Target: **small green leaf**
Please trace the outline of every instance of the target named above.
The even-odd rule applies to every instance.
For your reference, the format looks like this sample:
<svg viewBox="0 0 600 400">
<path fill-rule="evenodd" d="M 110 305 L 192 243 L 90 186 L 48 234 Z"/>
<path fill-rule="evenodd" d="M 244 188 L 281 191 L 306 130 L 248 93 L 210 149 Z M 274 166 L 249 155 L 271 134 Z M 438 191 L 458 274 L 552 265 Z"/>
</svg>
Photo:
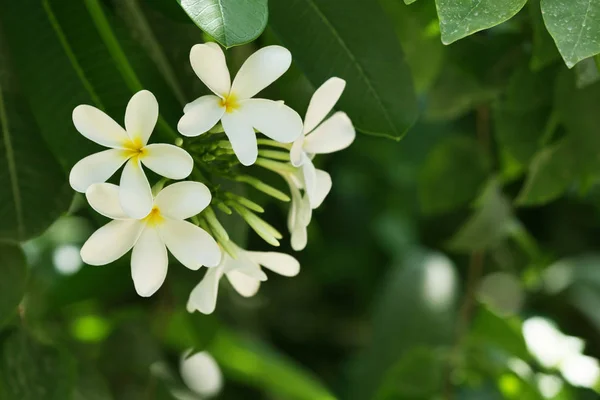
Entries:
<svg viewBox="0 0 600 400">
<path fill-rule="evenodd" d="M 473 322 L 473 326 L 470 334 L 472 338 L 482 343 L 486 347 L 492 345 L 501 349 L 511 356 L 517 357 L 523 360 L 528 360 L 530 357 L 521 329 L 521 321 L 513 317 L 502 317 L 496 314 L 486 307 L 481 306 Z"/>
<path fill-rule="evenodd" d="M 557 0 L 541 0 L 541 9 L 546 27 L 554 39 L 559 50 L 567 66 L 571 68 L 580 61 L 596 54 L 600 53 L 600 19 L 600 2 L 593 0 L 579 0 L 575 1 Z"/>
<path fill-rule="evenodd" d="M 56 348 L 38 342 L 27 333 L 18 329 L 7 333 L 1 338 L 0 347 L 0 398 L 4 399 L 33 400 L 63 400 L 72 398 L 76 372 L 74 360 L 65 352 Z"/>
<path fill-rule="evenodd" d="M 443 44 L 450 44 L 476 32 L 493 27 L 511 18 L 521 10 L 528 0 L 463 0 L 459 1 L 453 0 L 436 0 L 440 25 L 442 40 Z"/>
<path fill-rule="evenodd" d="M 485 250 L 490 248 L 496 245 L 508 236 L 512 230 L 515 222 L 509 200 L 502 194 L 500 186 L 496 179 L 492 179 L 487 185 L 477 203 L 478 210 L 475 212 L 451 239 L 448 246 L 454 250 L 467 252 Z"/>
<path fill-rule="evenodd" d="M 7 244 L 0 244 L 0 273 L 3 277 L 0 280 L 0 327 L 14 314 L 25 292 L 26 282 L 28 273 L 24 254 L 18 246 Z"/>
<path fill-rule="evenodd" d="M 444 213 L 467 203 L 475 198 L 486 178 L 491 165 L 484 151 L 483 152 L 475 139 L 467 136 L 451 136 L 438 144 L 427 157 L 419 181 L 419 195 L 423 212 L 429 214 Z"/>
<path fill-rule="evenodd" d="M 267 0 L 177 0 L 189 17 L 205 32 L 226 48 L 243 44 L 254 40 L 262 33 L 266 26 L 268 18 L 268 11 Z"/>
<path fill-rule="evenodd" d="M 278 37 L 291 51 L 295 61 L 304 72 L 315 88 L 319 86 L 332 76 L 337 76 L 346 80 L 347 86 L 338 104 L 340 109 L 347 112 L 356 128 L 364 133 L 388 137 L 399 140 L 413 124 L 417 116 L 417 105 L 411 75 L 400 45 L 388 19 L 377 3 L 360 0 L 332 1 L 328 0 L 270 0 L 270 25 Z"/>
</svg>

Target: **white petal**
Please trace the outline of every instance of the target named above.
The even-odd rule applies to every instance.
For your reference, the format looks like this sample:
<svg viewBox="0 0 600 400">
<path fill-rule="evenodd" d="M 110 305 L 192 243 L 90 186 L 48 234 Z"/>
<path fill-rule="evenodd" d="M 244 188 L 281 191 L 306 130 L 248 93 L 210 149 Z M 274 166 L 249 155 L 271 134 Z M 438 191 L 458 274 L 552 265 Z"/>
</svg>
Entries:
<svg viewBox="0 0 600 400">
<path fill-rule="evenodd" d="M 140 221 L 134 220 L 116 220 L 108 223 L 93 233 L 83 246 L 81 250 L 81 257 L 84 262 L 91 265 L 103 265 L 108 264 L 118 259 L 128 252 L 136 242 L 144 226 Z"/>
<path fill-rule="evenodd" d="M 199 182 L 189 181 L 185 181 L 172 184 L 166 187 L 156 196 L 154 204 L 159 208 L 162 215 L 175 219 L 186 219 L 198 214 L 210 204 L 211 200 L 211 194 L 209 189 L 203 184 Z"/>
<path fill-rule="evenodd" d="M 73 111 L 72 116 L 73 122 L 77 130 L 85 137 L 101 145 L 108 147 L 120 148 L 126 143 L 130 141 L 126 131 L 116 122 L 110 117 L 102 111 L 94 107 L 87 105 L 79 105 Z"/>
<path fill-rule="evenodd" d="M 190 52 L 190 59 L 191 65 L 195 73 L 212 92 L 222 97 L 228 96 L 231 84 L 230 77 L 226 62 L 225 56 L 220 47 L 208 44 L 198 44 L 193 46 Z"/>
<path fill-rule="evenodd" d="M 330 112 L 340 97 L 345 87 L 346 83 L 342 78 L 332 77 L 324 83 L 316 90 L 311 99 L 306 114 L 304 124 L 304 132 L 308 133 L 318 126 L 321 122 Z"/>
<path fill-rule="evenodd" d="M 307 226 L 300 225 L 295 227 L 291 234 L 291 246 L 293 250 L 297 251 L 301 251 L 306 247 L 307 243 Z"/>
<path fill-rule="evenodd" d="M 179 121 L 177 126 L 178 130 L 182 135 L 190 137 L 197 136 L 204 133 L 213 127 L 221 118 L 225 112 L 225 108 L 221 104 L 221 99 L 213 95 L 207 95 L 199 98 L 188 104 L 184 107 L 184 114 Z"/>
<path fill-rule="evenodd" d="M 354 140 L 356 135 L 355 130 L 350 120 L 346 114 L 342 112 L 337 112 L 314 130 L 314 131 L 306 136 L 303 147 L 306 152 L 313 154 L 319 154 L 330 153 L 341 150 L 348 147 Z"/>
<path fill-rule="evenodd" d="M 316 181 L 316 170 L 311 160 L 304 154 L 304 160 L 302 164 L 302 171 L 304 179 L 305 194 L 307 195 L 312 205 L 313 199 L 316 195 L 317 182 Z"/>
<path fill-rule="evenodd" d="M 231 92 L 239 99 L 247 99 L 252 97 L 272 83 L 287 71 L 291 64 L 292 58 L 291 53 L 285 48 L 280 46 L 272 45 L 260 49 L 251 55 L 244 63 L 237 74 L 232 85 Z"/>
<path fill-rule="evenodd" d="M 299 138 L 302 133 L 302 120 L 298 113 L 281 102 L 263 99 L 252 99 L 241 102 L 240 106 L 240 110 L 253 127 L 270 138 L 279 142 L 286 143 L 290 143 Z"/>
<path fill-rule="evenodd" d="M 154 294 L 162 285 L 167 275 L 168 263 L 168 257 L 166 248 L 159 235 L 158 231 L 154 228 L 146 227 L 143 231 L 133 249 L 131 260 L 131 271 L 132 277 L 136 291 L 141 297 L 148 297 Z"/>
<path fill-rule="evenodd" d="M 255 295 L 258 291 L 261 283 L 258 279 L 251 277 L 236 270 L 226 273 L 227 278 L 233 287 L 241 296 L 246 297 L 251 297 Z"/>
<path fill-rule="evenodd" d="M 144 146 L 146 144 L 153 131 L 158 119 L 159 113 L 158 103 L 154 95 L 149 90 L 141 90 L 135 94 L 128 103 L 125 115 L 125 127 L 130 138 L 133 140 L 139 139 Z"/>
<path fill-rule="evenodd" d="M 261 281 L 266 281 L 267 277 L 260 267 L 258 263 L 255 262 L 248 257 L 248 252 L 244 250 L 238 248 L 237 257 L 238 258 L 234 259 L 227 255 L 223 261 L 224 271 L 226 274 L 233 271 L 236 271 L 249 277 Z"/>
<path fill-rule="evenodd" d="M 141 219 L 147 216 L 151 210 L 153 205 L 153 199 L 151 189 L 148 181 L 141 167 L 138 157 L 134 157 L 127 162 L 121 176 L 119 193 L 121 205 L 126 214 L 135 219 Z"/>
<path fill-rule="evenodd" d="M 316 183 L 315 190 L 312 197 L 310 199 L 311 208 L 314 209 L 318 208 L 322 203 L 330 191 L 332 187 L 332 180 L 330 174 L 325 171 L 316 169 Z"/>
<path fill-rule="evenodd" d="M 163 223 L 159 225 L 159 230 L 162 238 L 168 249 L 180 263 L 192 270 L 197 270 L 202 266 L 213 267 L 219 264 L 221 257 L 221 252 L 215 240 L 205 231 L 201 228 L 187 221 L 176 220 L 167 218 Z"/>
<path fill-rule="evenodd" d="M 193 159 L 187 151 L 175 145 L 162 144 L 151 144 L 144 147 L 144 154 L 140 159 L 143 165 L 160 175 L 170 179 L 183 179 L 189 176 L 193 168 Z"/>
<path fill-rule="evenodd" d="M 89 204 L 96 211 L 100 214 L 112 219 L 129 219 L 129 217 L 122 209 L 119 198 L 119 187 L 116 185 L 108 183 L 97 183 L 89 187 L 85 194 Z"/>
<path fill-rule="evenodd" d="M 247 252 L 248 257 L 255 262 L 281 275 L 291 277 L 296 276 L 300 270 L 300 264 L 295 258 L 288 254 L 276 252 Z"/>
<path fill-rule="evenodd" d="M 290 150 L 290 161 L 293 166 L 298 167 L 302 164 L 303 160 L 303 152 L 304 154 L 303 146 L 305 137 L 302 133 L 294 142 Z"/>
<path fill-rule="evenodd" d="M 218 365 L 212 356 L 208 352 L 204 351 L 189 356 L 185 355 L 182 359 L 180 365 L 180 370 L 183 381 L 189 389 L 196 393 L 204 398 L 212 397 L 218 394 L 221 390 L 223 386 L 223 375 Z"/>
<path fill-rule="evenodd" d="M 188 300 L 187 307 L 188 312 L 193 312 L 197 310 L 204 314 L 210 314 L 215 310 L 218 293 L 219 282 L 223 274 L 223 269 L 219 267 L 208 269 L 202 280 L 191 292 Z"/>
<path fill-rule="evenodd" d="M 70 184 L 74 190 L 83 193 L 87 190 L 89 186 L 95 183 L 100 183 L 104 182 L 108 179 L 127 161 L 128 157 L 124 151 L 119 149 L 110 149 L 85 157 L 74 165 L 70 172 L 69 179 Z"/>
<path fill-rule="evenodd" d="M 222 118 L 222 122 L 225 133 L 231 143 L 234 152 L 241 163 L 246 166 L 252 165 L 256 161 L 258 154 L 258 149 L 256 135 L 251 125 L 240 111 L 235 111 L 231 113 L 225 113 Z"/>
</svg>

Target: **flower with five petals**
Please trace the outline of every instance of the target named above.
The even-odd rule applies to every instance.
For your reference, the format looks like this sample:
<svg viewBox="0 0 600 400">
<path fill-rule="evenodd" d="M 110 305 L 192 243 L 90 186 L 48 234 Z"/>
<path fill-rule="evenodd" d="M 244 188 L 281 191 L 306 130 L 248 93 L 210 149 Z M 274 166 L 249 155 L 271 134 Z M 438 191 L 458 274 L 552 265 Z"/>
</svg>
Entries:
<svg viewBox="0 0 600 400">
<path fill-rule="evenodd" d="M 225 133 L 231 143 L 234 152 L 243 165 L 251 165 L 256 161 L 258 152 L 255 129 L 272 139 L 284 143 L 291 143 L 302 134 L 302 118 L 293 110 L 280 101 L 252 98 L 259 92 L 271 84 L 285 72 L 291 64 L 291 53 L 283 47 L 274 45 L 259 49 L 243 63 L 232 84 L 224 53 L 216 43 L 206 43 L 193 46 L 190 53 L 191 65 L 196 74 L 214 94 L 203 96 L 185 106 L 184 113 L 178 124 L 178 129 L 181 134 L 187 136 L 197 136 L 204 133 L 221 121 Z"/>
<path fill-rule="evenodd" d="M 119 200 L 119 186 L 107 183 L 92 184 L 85 193 L 90 205 L 99 213 L 113 220 L 93 233 L 81 248 L 81 257 L 85 263 L 93 265 L 104 265 L 117 260 L 133 248 L 131 259 L 131 272 L 135 288 L 139 295 L 145 297 L 151 296 L 160 288 L 166 277 L 168 266 L 167 248 L 181 264 L 192 270 L 198 270 L 201 266 L 214 267 L 218 265 L 221 258 L 221 252 L 215 240 L 203 229 L 185 220 L 196 215 L 209 205 L 211 198 L 210 190 L 202 183 L 189 181 L 173 183 L 161 190 L 153 200 L 150 214 L 140 219 L 131 218 L 124 212 Z"/>
<path fill-rule="evenodd" d="M 69 176 L 70 184 L 76 191 L 84 193 L 92 184 L 104 182 L 114 174 L 122 165 L 126 163 L 121 176 L 119 196 L 122 209 L 132 218 L 140 219 L 148 215 L 152 208 L 152 195 L 150 186 L 141 164 L 160 175 L 172 179 L 184 179 L 192 172 L 193 160 L 185 150 L 171 144 L 147 144 L 158 119 L 158 103 L 153 94 L 145 89 L 136 93 L 128 103 L 125 114 L 125 129 L 99 109 L 88 105 L 81 105 L 75 108 L 72 116 L 75 127 L 85 137 L 110 149 L 86 157 L 74 165 Z"/>
<path fill-rule="evenodd" d="M 328 80 L 319 87 L 312 96 L 305 116 L 303 133 L 293 144 L 290 153 L 290 158 L 292 165 L 302 168 L 305 191 L 309 198 L 312 209 L 317 208 L 323 199 L 317 192 L 320 177 L 311 160 L 314 155 L 336 152 L 349 146 L 355 139 L 355 131 L 351 121 L 344 112 L 336 112 L 329 118 L 323 121 L 333 108 L 340 97 L 345 87 L 345 81 L 339 78 L 333 77 Z"/>
<path fill-rule="evenodd" d="M 209 269 L 199 284 L 194 288 L 189 297 L 187 305 L 188 312 L 193 312 L 197 310 L 205 314 L 210 314 L 215 310 L 217 299 L 219 282 L 224 274 L 235 290 L 244 297 L 251 297 L 256 294 L 260 286 L 260 282 L 267 280 L 266 274 L 262 271 L 261 266 L 269 269 L 281 275 L 291 277 L 296 276 L 299 272 L 300 266 L 297 260 L 288 254 L 275 252 L 261 252 L 247 251 L 233 245 L 236 252 L 236 259 L 232 258 L 228 253 L 223 252 L 223 257 L 218 267 Z"/>
</svg>

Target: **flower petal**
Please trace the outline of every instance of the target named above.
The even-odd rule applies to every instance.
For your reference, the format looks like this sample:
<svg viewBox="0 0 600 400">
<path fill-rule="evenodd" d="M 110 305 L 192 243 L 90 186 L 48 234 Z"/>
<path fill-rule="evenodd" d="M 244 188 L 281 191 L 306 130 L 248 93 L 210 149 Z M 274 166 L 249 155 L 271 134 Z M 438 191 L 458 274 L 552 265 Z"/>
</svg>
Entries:
<svg viewBox="0 0 600 400">
<path fill-rule="evenodd" d="M 167 250 L 159 235 L 158 230 L 147 226 L 143 231 L 133 249 L 131 259 L 131 273 L 136 291 L 141 297 L 148 297 L 153 295 L 162 285 L 166 277 L 168 268 L 168 257 Z"/>
<path fill-rule="evenodd" d="M 108 264 L 118 259 L 128 252 L 134 245 L 138 239 L 144 226 L 140 221 L 134 220 L 114 220 L 95 231 L 84 244 L 81 250 L 81 257 L 84 262 L 91 265 L 103 265 Z"/>
<path fill-rule="evenodd" d="M 204 44 L 198 44 L 193 46 L 190 52 L 190 60 L 193 70 L 203 83 L 214 93 L 222 97 L 229 95 L 231 85 L 230 76 L 227 66 L 225 56 L 220 46 L 207 43 Z"/>
<path fill-rule="evenodd" d="M 325 171 L 317 169 L 316 172 L 316 181 L 315 190 L 312 197 L 310 199 L 311 208 L 315 209 L 319 207 L 329 193 L 332 187 L 332 180 L 330 174 Z"/>
<path fill-rule="evenodd" d="M 227 278 L 233 287 L 241 296 L 246 297 L 251 297 L 255 295 L 258 291 L 260 286 L 260 280 L 249 276 L 237 270 L 234 270 L 226 273 Z"/>
<path fill-rule="evenodd" d="M 245 115 L 238 111 L 231 113 L 225 113 L 222 118 L 222 122 L 225 133 L 231 143 L 234 152 L 241 163 L 246 166 L 252 165 L 256 161 L 258 154 L 258 149 L 256 135 L 250 123 L 246 120 Z"/>
<path fill-rule="evenodd" d="M 216 125 L 225 112 L 225 108 L 221 104 L 221 99 L 213 95 L 207 95 L 199 98 L 188 104 L 184 107 L 184 114 L 179 121 L 177 128 L 182 135 L 190 137 L 197 136 L 204 133 Z"/>
<path fill-rule="evenodd" d="M 337 112 L 314 130 L 314 131 L 306 136 L 303 147 L 305 151 L 311 154 L 319 154 L 330 153 L 341 150 L 348 147 L 354 141 L 356 134 L 351 121 L 345 113 L 341 112 Z"/>
<path fill-rule="evenodd" d="M 293 250 L 297 251 L 301 251 L 306 247 L 307 243 L 307 227 L 302 225 L 297 225 L 291 232 L 291 246 Z"/>
<path fill-rule="evenodd" d="M 154 95 L 149 90 L 140 90 L 132 97 L 128 103 L 125 114 L 125 126 L 128 136 L 134 141 L 138 138 L 144 146 L 152 133 L 157 122 L 159 114 L 159 108 L 158 103 Z"/>
<path fill-rule="evenodd" d="M 275 101 L 263 99 L 251 99 L 242 102 L 240 108 L 246 119 L 252 126 L 265 135 L 274 140 L 284 143 L 290 143 L 295 141 L 302 133 L 302 120 L 298 113 L 283 103 Z"/>
<path fill-rule="evenodd" d="M 211 192 L 205 185 L 199 182 L 189 181 L 185 181 L 172 184 L 166 187 L 156 196 L 154 204 L 159 208 L 161 213 L 167 217 L 175 219 L 186 219 L 198 214 L 210 204 L 211 200 Z"/>
<path fill-rule="evenodd" d="M 303 158 L 303 162 L 301 167 L 304 179 L 305 194 L 309 199 L 312 205 L 313 200 L 311 200 L 316 194 L 316 187 L 317 183 L 316 180 L 316 170 L 311 160 L 304 153 Z"/>
<path fill-rule="evenodd" d="M 232 84 L 231 91 L 238 99 L 247 99 L 252 97 L 275 81 L 289 69 L 292 59 L 291 53 L 284 47 L 275 45 L 271 45 L 260 49 L 248 57 L 238 72 Z"/>
<path fill-rule="evenodd" d="M 160 175 L 170 179 L 183 179 L 189 176 L 193 168 L 193 159 L 187 151 L 175 145 L 159 143 L 161 144 L 151 144 L 144 147 L 144 154 L 140 159 L 143 165 Z"/>
<path fill-rule="evenodd" d="M 281 275 L 291 277 L 296 276 L 300 270 L 300 264 L 295 258 L 288 254 L 276 252 L 246 252 L 248 257 L 255 262 Z"/>
<path fill-rule="evenodd" d="M 134 157 L 127 162 L 121 176 L 119 193 L 121 205 L 126 214 L 135 219 L 141 219 L 147 216 L 151 210 L 153 205 L 153 199 L 151 189 L 148 181 L 141 167 L 140 162 L 138 157 Z"/>
<path fill-rule="evenodd" d="M 100 214 L 112 219 L 131 219 L 122 209 L 119 198 L 119 187 L 116 185 L 108 183 L 98 183 L 90 186 L 86 192 L 85 195 L 91 207 Z"/>
<path fill-rule="evenodd" d="M 192 270 L 197 270 L 202 266 L 213 267 L 219 264 L 221 257 L 221 251 L 215 240 L 204 230 L 187 221 L 177 220 L 167 218 L 159 227 L 161 236 L 168 249 L 181 264 Z"/>
<path fill-rule="evenodd" d="M 324 83 L 316 90 L 311 99 L 307 110 L 304 122 L 304 133 L 308 133 L 318 126 L 321 122 L 330 112 L 340 97 L 345 87 L 346 83 L 342 78 L 332 77 Z"/>
<path fill-rule="evenodd" d="M 92 106 L 86 105 L 79 105 L 73 111 L 72 116 L 73 122 L 77 130 L 85 137 L 103 146 L 115 148 L 121 148 L 125 143 L 129 141 L 129 137 L 124 129 L 110 117 L 102 111 Z"/>
<path fill-rule="evenodd" d="M 208 269 L 202 280 L 191 292 L 187 304 L 187 309 L 190 313 L 196 310 L 204 314 L 210 314 L 215 310 L 217 301 L 219 282 L 223 274 L 223 269 L 219 267 Z"/>
<path fill-rule="evenodd" d="M 216 396 L 221 390 L 223 386 L 223 375 L 218 365 L 213 357 L 207 351 L 203 351 L 187 357 L 187 354 L 182 358 L 180 365 L 180 371 L 183 382 L 193 391 L 204 398 L 208 398 Z M 191 353 L 191 349 L 187 352 Z"/>
<path fill-rule="evenodd" d="M 104 182 L 109 178 L 127 161 L 128 157 L 123 150 L 117 149 L 110 149 L 99 152 L 86 157 L 81 160 L 74 165 L 70 172 L 69 179 L 70 184 L 73 189 L 79 192 L 84 193 L 91 184 Z"/>
<path fill-rule="evenodd" d="M 290 161 L 293 166 L 298 167 L 302 164 L 303 160 L 303 154 L 304 152 L 303 147 L 305 137 L 302 133 L 294 142 L 290 150 Z"/>
</svg>

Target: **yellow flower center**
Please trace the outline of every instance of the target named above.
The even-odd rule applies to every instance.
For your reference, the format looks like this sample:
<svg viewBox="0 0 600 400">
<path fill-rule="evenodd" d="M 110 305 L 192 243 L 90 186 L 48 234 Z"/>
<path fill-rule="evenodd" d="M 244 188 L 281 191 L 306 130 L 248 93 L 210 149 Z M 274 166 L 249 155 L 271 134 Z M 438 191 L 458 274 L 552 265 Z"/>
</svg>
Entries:
<svg viewBox="0 0 600 400">
<path fill-rule="evenodd" d="M 140 138 L 136 136 L 136 138 L 132 140 L 128 140 L 123 143 L 124 152 L 127 157 L 142 157 L 146 155 L 147 151 Z"/>
<path fill-rule="evenodd" d="M 152 225 L 157 225 L 163 222 L 164 218 L 161 214 L 160 210 L 157 206 L 153 206 L 152 210 L 150 212 L 144 219 L 145 222 Z"/>
<path fill-rule="evenodd" d="M 231 93 L 223 99 L 220 100 L 220 106 L 225 108 L 226 112 L 230 113 L 236 110 L 239 106 L 239 104 L 234 94 Z"/>
</svg>

